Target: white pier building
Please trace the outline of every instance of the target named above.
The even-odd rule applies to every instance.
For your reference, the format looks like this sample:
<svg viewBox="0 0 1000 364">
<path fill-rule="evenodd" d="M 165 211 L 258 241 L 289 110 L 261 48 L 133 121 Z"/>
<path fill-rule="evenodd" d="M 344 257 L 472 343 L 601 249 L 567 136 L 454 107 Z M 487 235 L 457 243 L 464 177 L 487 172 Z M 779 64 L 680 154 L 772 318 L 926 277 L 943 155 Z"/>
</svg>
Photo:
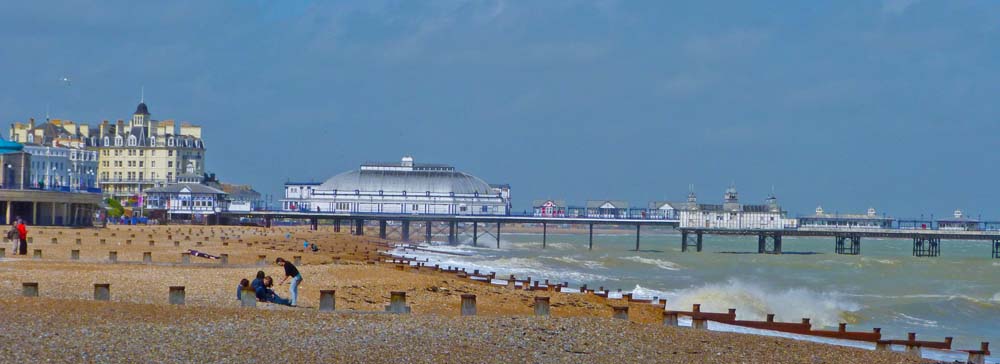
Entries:
<svg viewBox="0 0 1000 364">
<path fill-rule="evenodd" d="M 694 191 L 689 194 L 687 205 L 679 212 L 680 220 L 680 228 L 742 229 L 779 229 L 794 228 L 798 225 L 796 219 L 786 217 L 786 211 L 781 210 L 776 198 L 772 195 L 768 197 L 763 205 L 750 205 L 740 204 L 738 200 L 738 194 L 734 186 L 730 186 L 725 192 L 723 205 L 711 204 L 698 204 Z"/>
<path fill-rule="evenodd" d="M 398 163 L 363 163 L 359 169 L 345 172 L 330 178 L 322 183 L 286 183 L 282 209 L 286 211 L 295 211 L 359 213 L 478 215 L 508 215 L 510 211 L 510 189 L 505 185 L 491 185 L 478 177 L 458 171 L 449 165 L 415 163 L 412 157 L 406 156 Z"/>
</svg>

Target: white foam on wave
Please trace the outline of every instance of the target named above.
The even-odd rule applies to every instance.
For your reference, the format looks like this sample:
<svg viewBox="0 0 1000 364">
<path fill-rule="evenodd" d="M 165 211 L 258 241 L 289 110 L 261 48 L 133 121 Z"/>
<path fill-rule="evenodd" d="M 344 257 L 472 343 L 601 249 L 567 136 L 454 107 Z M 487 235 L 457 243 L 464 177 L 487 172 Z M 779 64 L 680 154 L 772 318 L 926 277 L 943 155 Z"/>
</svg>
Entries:
<svg viewBox="0 0 1000 364">
<path fill-rule="evenodd" d="M 464 268 L 470 271 L 479 269 L 481 273 L 494 272 L 501 277 L 513 274 L 520 278 L 530 276 L 534 280 L 548 279 L 555 282 L 575 282 L 584 283 L 598 281 L 616 281 L 620 279 L 569 269 L 557 269 L 548 266 L 536 258 L 506 257 L 485 256 L 481 255 L 461 256 L 424 251 L 418 251 L 395 249 L 390 253 L 399 256 L 404 256 L 421 260 L 427 259 L 426 265 L 438 265 L 444 267 L 455 267 Z"/>
<path fill-rule="evenodd" d="M 992 301 L 996 302 L 1000 302 L 1000 292 L 999 292 L 995 294 L 994 295 L 991 300 Z"/>
<path fill-rule="evenodd" d="M 648 258 L 637 256 L 630 256 L 628 257 L 621 257 L 620 259 L 644 264 L 653 265 L 661 269 L 675 271 L 682 268 L 676 263 L 665 260 Z"/>
<path fill-rule="evenodd" d="M 927 327 L 937 327 L 939 322 L 932 320 L 919 318 L 901 313 L 896 313 L 897 319 L 911 325 Z"/>
<path fill-rule="evenodd" d="M 540 241 L 534 241 L 532 242 L 513 242 L 508 244 L 509 247 L 520 250 L 535 250 L 540 249 L 542 245 Z M 572 250 L 577 248 L 573 244 L 562 242 L 546 242 L 546 249 L 559 250 Z"/>
<path fill-rule="evenodd" d="M 575 265 L 592 269 L 607 269 L 601 262 L 586 260 L 581 260 L 570 257 L 563 256 L 553 257 L 547 256 L 543 256 L 542 259 L 548 259 L 572 265 Z"/>
<path fill-rule="evenodd" d="M 860 310 L 862 306 L 847 299 L 841 294 L 829 292 L 819 292 L 804 288 L 778 289 L 755 283 L 751 283 L 736 279 L 731 279 L 723 283 L 712 283 L 697 287 L 670 292 L 668 292 L 668 307 L 676 309 L 689 310 L 694 303 L 701 304 L 702 311 L 721 312 L 734 307 L 740 319 L 763 319 L 769 313 L 774 313 L 777 320 L 793 322 L 809 317 L 813 324 L 820 327 L 834 327 L 843 320 L 842 316 L 846 313 Z"/>
</svg>

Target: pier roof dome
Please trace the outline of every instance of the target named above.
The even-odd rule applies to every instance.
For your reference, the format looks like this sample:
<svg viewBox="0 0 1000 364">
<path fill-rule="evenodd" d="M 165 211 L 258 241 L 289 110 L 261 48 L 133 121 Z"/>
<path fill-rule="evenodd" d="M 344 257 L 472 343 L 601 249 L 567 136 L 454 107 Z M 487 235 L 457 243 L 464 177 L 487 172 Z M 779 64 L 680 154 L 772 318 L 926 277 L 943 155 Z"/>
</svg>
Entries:
<svg viewBox="0 0 1000 364">
<path fill-rule="evenodd" d="M 325 190 L 373 192 L 396 193 L 406 192 L 415 195 L 423 194 L 427 192 L 438 194 L 477 194 L 487 195 L 493 193 L 489 184 L 480 178 L 460 171 L 456 171 L 453 167 L 435 164 L 423 164 L 413 163 L 412 157 L 405 157 L 401 163 L 367 163 L 362 165 L 360 169 L 341 173 L 326 180 L 318 189 Z"/>
</svg>

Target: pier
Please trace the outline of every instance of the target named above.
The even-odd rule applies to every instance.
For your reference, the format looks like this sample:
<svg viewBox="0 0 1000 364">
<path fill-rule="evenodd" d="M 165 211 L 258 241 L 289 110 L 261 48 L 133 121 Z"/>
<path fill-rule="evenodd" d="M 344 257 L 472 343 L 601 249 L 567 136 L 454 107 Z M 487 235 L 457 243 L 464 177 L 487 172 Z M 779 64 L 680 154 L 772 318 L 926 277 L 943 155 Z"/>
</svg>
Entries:
<svg viewBox="0 0 1000 364">
<path fill-rule="evenodd" d="M 353 235 L 363 235 L 365 226 L 371 222 L 377 222 L 379 238 L 386 239 L 392 234 L 398 234 L 400 242 L 412 242 L 412 228 L 415 224 L 424 231 L 423 237 L 425 242 L 430 242 L 435 234 L 446 235 L 449 243 L 457 243 L 459 234 L 471 232 L 473 245 L 478 245 L 481 237 L 491 237 L 499 249 L 503 224 L 537 224 L 542 226 L 542 240 L 544 249 L 547 242 L 547 229 L 549 224 L 587 225 L 589 233 L 589 248 L 593 250 L 595 225 L 616 226 L 635 226 L 635 251 L 640 249 L 642 226 L 677 228 L 680 220 L 657 217 L 640 218 L 630 217 L 551 217 L 528 215 L 469 215 L 421 214 L 350 213 L 289 211 L 255 211 L 246 213 L 221 213 L 225 217 L 237 219 L 243 217 L 263 220 L 265 227 L 270 227 L 274 219 L 294 219 L 308 221 L 313 230 L 317 230 L 321 221 L 332 221 L 335 232 L 340 232 L 342 222 L 351 222 Z"/>
<path fill-rule="evenodd" d="M 807 228 L 763 229 L 685 228 L 681 227 L 681 250 L 687 252 L 689 247 L 696 243 L 698 253 L 702 250 L 702 240 L 704 235 L 756 236 L 758 240 L 758 254 L 782 254 L 782 237 L 788 236 L 801 237 L 833 237 L 835 246 L 834 253 L 846 255 L 860 255 L 862 237 L 876 238 L 911 239 L 913 243 L 912 255 L 916 257 L 938 257 L 941 253 L 942 240 L 988 241 L 992 247 L 992 258 L 1000 259 L 1000 231 L 968 231 L 958 230 L 889 228 L 881 229 L 853 228 Z"/>
</svg>

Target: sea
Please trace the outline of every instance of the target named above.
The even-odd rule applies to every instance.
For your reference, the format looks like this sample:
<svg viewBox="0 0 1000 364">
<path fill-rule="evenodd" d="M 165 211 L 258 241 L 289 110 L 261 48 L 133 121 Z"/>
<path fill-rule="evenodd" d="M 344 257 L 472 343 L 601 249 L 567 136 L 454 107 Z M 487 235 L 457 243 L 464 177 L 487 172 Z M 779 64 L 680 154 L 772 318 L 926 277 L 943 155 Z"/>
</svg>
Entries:
<svg viewBox="0 0 1000 364">
<path fill-rule="evenodd" d="M 948 335 L 954 338 L 953 349 L 978 349 L 981 341 L 992 342 L 994 355 L 987 362 L 1000 362 L 1000 261 L 992 258 L 990 242 L 943 241 L 940 257 L 912 257 L 912 240 L 862 238 L 860 256 L 834 254 L 834 238 L 783 237 L 783 255 L 756 254 L 757 237 L 704 236 L 702 252 L 681 252 L 679 233 L 665 232 L 642 232 L 640 251 L 635 251 L 635 234 L 595 232 L 593 251 L 588 249 L 588 234 L 548 234 L 546 248 L 542 249 L 542 235 L 530 233 L 503 233 L 499 250 L 493 237 L 482 236 L 474 247 L 471 235 L 461 236 L 458 245 L 439 242 L 422 245 L 426 250 L 398 249 L 393 252 L 401 256 L 428 259 L 429 263 L 497 273 L 499 278 L 509 275 L 569 283 L 573 288 L 585 284 L 590 288 L 606 287 L 615 296 L 618 290 L 645 298 L 666 298 L 668 309 L 690 310 L 692 303 L 701 303 L 703 311 L 721 312 L 735 307 L 739 319 L 763 320 L 768 313 L 775 313 L 775 320 L 796 322 L 809 317 L 815 328 L 835 328 L 844 321 L 852 331 L 867 331 L 874 327 L 882 328 L 883 337 L 905 339 L 907 332 L 916 332 L 919 340 L 939 341 Z M 711 323 L 710 329 L 782 336 L 874 349 L 874 344 L 787 335 Z M 924 357 L 943 361 L 966 360 L 964 353 L 924 349 Z"/>
</svg>

